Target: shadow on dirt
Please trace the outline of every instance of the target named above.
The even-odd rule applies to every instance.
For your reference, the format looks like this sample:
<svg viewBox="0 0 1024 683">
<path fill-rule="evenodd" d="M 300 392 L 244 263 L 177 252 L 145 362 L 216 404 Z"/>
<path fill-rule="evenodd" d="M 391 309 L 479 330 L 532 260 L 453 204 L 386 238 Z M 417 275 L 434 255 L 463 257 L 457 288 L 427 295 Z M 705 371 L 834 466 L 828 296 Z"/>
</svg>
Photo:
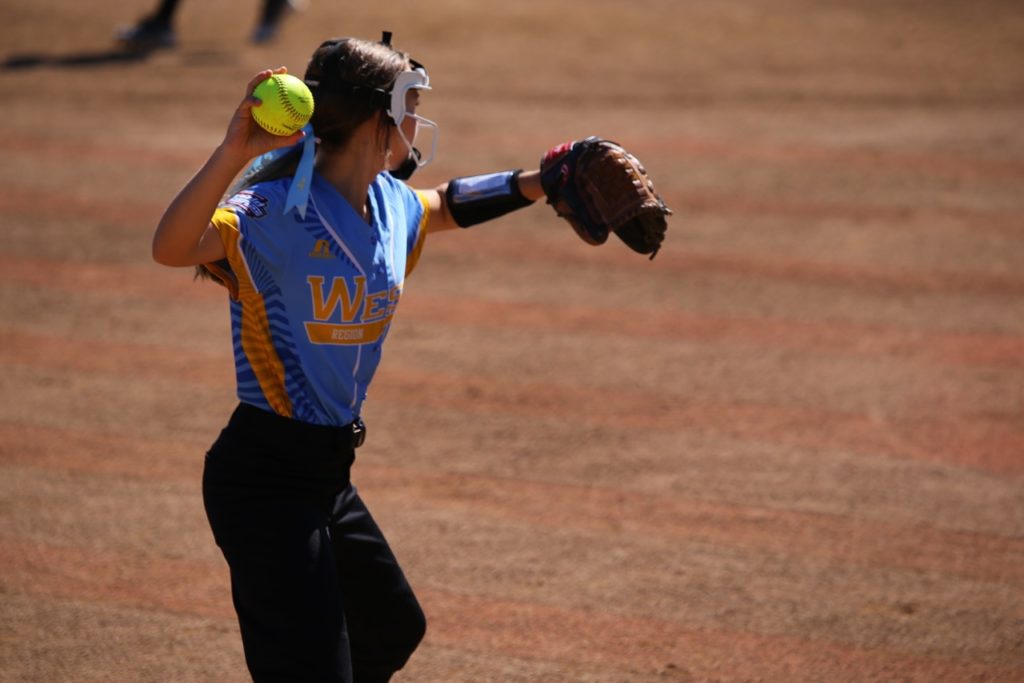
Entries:
<svg viewBox="0 0 1024 683">
<path fill-rule="evenodd" d="M 60 55 L 48 55 L 40 53 L 26 53 L 10 55 L 0 63 L 0 69 L 9 70 L 15 70 L 48 67 L 65 68 L 84 67 L 113 64 L 131 64 L 146 60 L 153 52 L 147 51 L 116 49 L 109 49 L 92 52 L 83 52 Z"/>
<path fill-rule="evenodd" d="M 160 50 L 133 50 L 121 48 L 111 48 L 111 49 L 63 54 L 23 53 L 9 55 L 0 62 L 0 71 L 12 71 L 45 68 L 81 68 L 111 65 L 131 65 L 145 61 Z M 189 62 L 222 62 L 231 58 L 230 54 L 211 50 L 200 50 L 182 54 L 183 60 Z"/>
</svg>

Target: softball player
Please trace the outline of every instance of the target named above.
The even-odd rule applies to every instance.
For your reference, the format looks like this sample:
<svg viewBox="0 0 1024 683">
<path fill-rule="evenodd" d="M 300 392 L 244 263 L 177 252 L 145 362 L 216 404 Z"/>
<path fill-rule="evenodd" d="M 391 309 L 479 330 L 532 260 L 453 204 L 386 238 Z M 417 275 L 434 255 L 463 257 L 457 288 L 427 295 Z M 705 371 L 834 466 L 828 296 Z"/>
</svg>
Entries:
<svg viewBox="0 0 1024 683">
<path fill-rule="evenodd" d="M 389 546 L 350 481 L 350 467 L 367 431 L 359 416 L 407 277 L 415 267 L 429 233 L 481 223 L 532 203 L 543 195 L 538 172 L 509 171 L 454 179 L 437 189 L 413 190 L 397 177 L 431 160 L 438 127 L 416 113 L 421 92 L 430 88 L 424 67 L 393 48 L 387 34 L 381 43 L 346 38 L 324 42 L 314 53 L 304 76 L 316 99 L 311 131 L 288 137 L 273 137 L 254 124 L 250 111 L 259 102 L 249 95 L 257 83 L 282 69 L 262 71 L 251 80 L 221 144 L 167 208 L 153 238 L 153 259 L 167 266 L 196 266 L 228 288 L 239 404 L 207 455 L 203 483 L 204 503 L 214 537 L 227 560 L 247 664 L 255 681 L 386 681 L 406 663 L 426 631 L 424 615 Z M 222 201 L 236 175 L 257 156 L 262 161 L 241 190 Z M 412 148 L 420 128 L 431 132 L 424 155 Z"/>
</svg>

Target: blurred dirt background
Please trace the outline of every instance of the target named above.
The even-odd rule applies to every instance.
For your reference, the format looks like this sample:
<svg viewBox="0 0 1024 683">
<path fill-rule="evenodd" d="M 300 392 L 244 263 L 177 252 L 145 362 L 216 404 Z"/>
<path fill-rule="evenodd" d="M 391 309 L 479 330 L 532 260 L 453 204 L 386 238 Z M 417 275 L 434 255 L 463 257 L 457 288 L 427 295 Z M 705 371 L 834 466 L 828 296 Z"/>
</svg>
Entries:
<svg viewBox="0 0 1024 683">
<path fill-rule="evenodd" d="M 360 452 L 354 476 L 422 598 L 431 625 L 426 641 L 397 681 L 432 681 L 1023 681 L 1024 656 L 1024 8 L 1017 2 L 754 0 L 332 2 L 311 0 L 270 47 L 248 45 L 257 2 L 184 2 L 177 49 L 133 60 L 113 49 L 113 30 L 150 10 L 149 0 L 110 3 L 38 0 L 0 5 L 0 81 L 4 96 L 0 172 L 0 679 L 6 681 L 247 681 L 223 562 L 206 525 L 199 490 L 202 456 L 234 406 L 227 304 L 220 289 L 149 262 L 150 237 L 163 208 L 214 148 L 250 74 L 282 63 L 297 73 L 322 38 L 394 31 L 396 44 L 428 65 L 434 86 L 421 111 L 441 125 L 440 157 L 412 183 L 429 187 L 456 175 L 535 165 L 545 148 L 592 133 L 619 141 L 642 158 L 675 212 L 666 249 L 651 263 L 617 243 L 587 248 L 541 204 L 491 226 L 432 238 L 406 291 L 367 410 L 369 442 Z"/>
</svg>

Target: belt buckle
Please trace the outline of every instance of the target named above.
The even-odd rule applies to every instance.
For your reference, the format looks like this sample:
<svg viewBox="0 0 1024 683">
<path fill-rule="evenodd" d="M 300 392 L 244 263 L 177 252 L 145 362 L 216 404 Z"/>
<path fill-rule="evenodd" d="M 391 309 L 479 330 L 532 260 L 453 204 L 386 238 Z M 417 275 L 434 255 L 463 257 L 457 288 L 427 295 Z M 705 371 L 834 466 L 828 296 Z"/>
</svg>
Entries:
<svg viewBox="0 0 1024 683">
<path fill-rule="evenodd" d="M 358 418 L 351 423 L 352 434 L 352 442 L 353 448 L 358 448 L 365 442 L 366 434 L 366 427 L 361 418 Z"/>
</svg>

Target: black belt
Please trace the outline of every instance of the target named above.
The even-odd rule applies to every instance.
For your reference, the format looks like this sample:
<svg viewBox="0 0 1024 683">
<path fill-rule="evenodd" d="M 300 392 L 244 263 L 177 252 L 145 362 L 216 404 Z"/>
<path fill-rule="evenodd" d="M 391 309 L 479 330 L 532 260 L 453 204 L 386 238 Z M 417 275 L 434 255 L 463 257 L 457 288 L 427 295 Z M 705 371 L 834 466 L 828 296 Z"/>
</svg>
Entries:
<svg viewBox="0 0 1024 683">
<path fill-rule="evenodd" d="M 330 452 L 339 446 L 343 447 L 358 448 L 365 442 L 367 429 L 365 424 L 361 418 L 357 418 L 352 422 L 342 426 L 322 425 L 304 422 L 279 415 L 245 403 L 239 403 L 230 421 L 252 436 L 277 444 L 300 443 L 316 447 L 319 451 Z"/>
<path fill-rule="evenodd" d="M 359 448 L 365 442 L 367 430 L 365 424 L 361 418 L 357 418 L 347 426 L 351 429 L 352 439 L 352 448 Z"/>
</svg>

